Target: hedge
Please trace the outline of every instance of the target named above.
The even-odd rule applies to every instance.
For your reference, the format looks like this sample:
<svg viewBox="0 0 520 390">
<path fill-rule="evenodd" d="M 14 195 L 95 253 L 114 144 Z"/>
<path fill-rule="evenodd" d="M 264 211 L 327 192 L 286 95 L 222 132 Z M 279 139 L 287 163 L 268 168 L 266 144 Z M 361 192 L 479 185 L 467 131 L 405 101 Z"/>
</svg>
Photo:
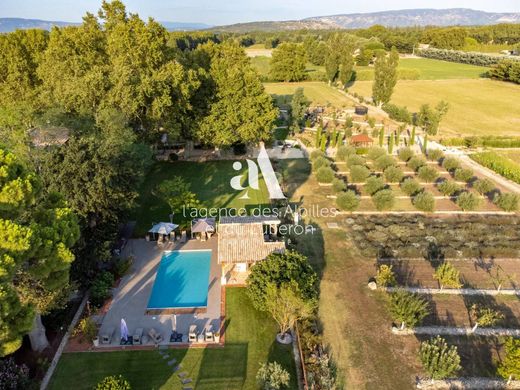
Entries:
<svg viewBox="0 0 520 390">
<path fill-rule="evenodd" d="M 416 51 L 416 54 L 422 57 L 454 62 L 482 66 L 491 66 L 499 63 L 504 58 L 500 56 L 481 53 L 441 49 L 429 48 L 427 49 L 423 49 Z"/>
<path fill-rule="evenodd" d="M 446 146 L 456 146 L 454 147 L 463 146 L 472 148 L 479 147 L 507 148 L 520 147 L 520 137 L 510 137 L 484 136 L 486 137 L 468 136 L 470 137 L 458 138 L 453 138 L 441 139 L 440 143 Z"/>
<path fill-rule="evenodd" d="M 520 166 L 514 162 L 492 151 L 491 151 L 468 155 L 473 159 L 473 160 L 482 165 L 494 171 L 502 176 L 515 182 L 520 184 Z"/>
<path fill-rule="evenodd" d="M 489 75 L 491 78 L 503 81 L 507 81 L 515 83 L 520 84 L 520 62 L 517 60 L 506 59 L 501 61 L 496 65 L 489 71 Z"/>
<path fill-rule="evenodd" d="M 399 106 L 391 103 L 383 104 L 382 109 L 388 114 L 390 118 L 397 121 L 406 123 L 411 124 L 412 122 L 412 115 L 410 111 L 404 106 Z"/>
</svg>

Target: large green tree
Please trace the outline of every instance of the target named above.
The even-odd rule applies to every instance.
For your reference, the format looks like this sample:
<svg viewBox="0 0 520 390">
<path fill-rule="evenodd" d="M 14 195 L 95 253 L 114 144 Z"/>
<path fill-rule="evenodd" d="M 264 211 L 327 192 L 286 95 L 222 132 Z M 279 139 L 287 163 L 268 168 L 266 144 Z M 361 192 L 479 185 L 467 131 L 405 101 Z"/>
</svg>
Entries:
<svg viewBox="0 0 520 390">
<path fill-rule="evenodd" d="M 381 105 L 389 102 L 397 81 L 397 68 L 399 61 L 399 57 L 397 49 L 393 48 L 388 55 L 384 52 L 377 55 L 374 71 L 374 80 L 372 90 L 373 99 L 375 104 Z"/>
<path fill-rule="evenodd" d="M 211 99 L 209 114 L 202 119 L 199 128 L 194 132 L 198 139 L 207 144 L 211 144 L 221 147 L 230 146 L 235 143 L 246 143 L 267 140 L 271 137 L 271 131 L 278 113 L 273 105 L 271 97 L 266 93 L 257 73 L 252 67 L 243 49 L 231 41 L 220 45 L 209 44 L 203 49 L 209 54 L 210 60 L 209 71 L 215 87 L 215 93 Z"/>
<path fill-rule="evenodd" d="M 306 76 L 305 70 L 307 59 L 305 48 L 300 44 L 288 42 L 289 43 L 284 43 L 278 46 L 272 53 L 270 73 L 272 79 L 278 81 L 291 82 L 304 80 Z"/>
<path fill-rule="evenodd" d="M 303 122 L 304 116 L 310 103 L 308 99 L 305 96 L 303 87 L 298 87 L 293 95 L 291 102 L 291 116 L 294 126 L 296 127 L 300 126 Z"/>
<path fill-rule="evenodd" d="M 34 324 L 38 325 L 31 339 L 36 350 L 44 348 L 47 344 L 39 315 L 47 312 L 59 304 L 69 282 L 69 270 L 74 257 L 70 249 L 79 238 L 79 229 L 76 217 L 57 194 L 50 194 L 43 196 L 38 178 L 24 167 L 13 154 L 0 148 L 0 356 L 12 353 L 20 347 L 23 336 L 33 328 Z"/>
</svg>

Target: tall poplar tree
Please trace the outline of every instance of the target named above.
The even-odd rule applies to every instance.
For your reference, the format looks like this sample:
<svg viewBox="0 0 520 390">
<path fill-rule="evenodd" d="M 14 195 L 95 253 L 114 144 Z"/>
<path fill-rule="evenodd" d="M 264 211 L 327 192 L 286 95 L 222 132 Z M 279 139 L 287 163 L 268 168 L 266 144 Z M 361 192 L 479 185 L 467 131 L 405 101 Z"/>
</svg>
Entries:
<svg viewBox="0 0 520 390">
<path fill-rule="evenodd" d="M 397 81 L 397 69 L 399 61 L 399 56 L 396 49 L 393 47 L 389 54 L 383 53 L 378 54 L 375 64 L 375 73 L 372 92 L 374 103 L 380 106 L 381 105 L 389 102 L 393 93 L 393 91 Z"/>
</svg>

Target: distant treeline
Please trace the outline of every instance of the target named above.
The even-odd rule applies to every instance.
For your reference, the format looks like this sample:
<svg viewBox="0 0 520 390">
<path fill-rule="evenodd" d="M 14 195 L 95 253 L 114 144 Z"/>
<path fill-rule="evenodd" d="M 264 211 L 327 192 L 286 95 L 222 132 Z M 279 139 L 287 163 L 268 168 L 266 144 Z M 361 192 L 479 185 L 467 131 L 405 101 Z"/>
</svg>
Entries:
<svg viewBox="0 0 520 390">
<path fill-rule="evenodd" d="M 477 44 L 483 45 L 494 44 L 504 44 L 513 46 L 520 43 L 520 24 L 500 24 L 488 26 L 460 27 L 407 27 L 391 28 L 377 25 L 364 29 L 342 30 L 305 30 L 269 32 L 261 31 L 244 34 L 229 34 L 225 37 L 233 36 L 241 42 L 243 46 L 249 46 L 255 44 L 263 44 L 268 48 L 276 47 L 280 42 L 303 42 L 310 36 L 320 41 L 326 41 L 332 34 L 337 32 L 355 35 L 361 38 L 376 40 L 382 44 L 388 50 L 392 47 L 396 47 L 401 52 L 410 54 L 419 43 L 429 44 L 436 48 L 457 50 Z"/>
<path fill-rule="evenodd" d="M 429 48 L 419 50 L 415 53 L 423 57 L 453 62 L 482 66 L 490 66 L 498 64 L 504 58 L 503 56 L 481 53 L 442 49 Z M 511 62 L 515 62 L 520 61 L 520 56 L 517 61 L 511 60 Z"/>
</svg>

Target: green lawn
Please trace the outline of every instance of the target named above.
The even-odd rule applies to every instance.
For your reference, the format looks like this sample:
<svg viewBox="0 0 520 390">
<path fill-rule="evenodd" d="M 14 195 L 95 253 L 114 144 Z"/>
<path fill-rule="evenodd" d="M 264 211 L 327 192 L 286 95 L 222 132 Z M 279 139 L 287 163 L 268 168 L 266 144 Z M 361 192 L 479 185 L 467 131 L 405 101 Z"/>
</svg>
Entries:
<svg viewBox="0 0 520 390">
<path fill-rule="evenodd" d="M 244 185 L 247 179 L 247 163 L 242 162 L 243 169 L 239 171 L 233 170 L 233 161 L 214 161 L 201 163 L 180 161 L 176 162 L 160 162 L 155 164 L 148 174 L 141 188 L 137 207 L 132 211 L 131 219 L 137 220 L 136 235 L 142 235 L 148 230 L 153 222 L 168 221 L 170 210 L 166 203 L 154 195 L 154 191 L 161 182 L 176 176 L 181 176 L 191 184 L 191 189 L 198 197 L 205 207 L 224 208 L 240 208 L 268 204 L 269 200 L 268 192 L 264 182 L 260 177 L 258 190 L 248 189 L 249 199 L 239 199 L 246 194 L 246 189 L 240 192 L 233 189 L 230 185 L 231 178 L 243 173 Z M 178 221 L 178 217 L 173 218 Z"/>
<path fill-rule="evenodd" d="M 303 82 L 299 83 L 263 83 L 267 92 L 275 97 L 278 104 L 283 103 L 290 103 L 291 98 L 296 88 L 303 87 L 305 96 L 315 104 L 326 105 L 330 104 L 336 107 L 351 107 L 355 103 L 337 90 L 329 86 L 323 82 Z"/>
<path fill-rule="evenodd" d="M 182 371 L 188 372 L 188 377 L 193 379 L 192 387 L 198 389 L 257 389 L 255 376 L 261 362 L 278 361 L 291 373 L 291 389 L 297 389 L 294 362 L 290 346 L 281 346 L 274 341 L 276 327 L 273 321 L 263 313 L 254 310 L 243 288 L 228 288 L 226 298 L 226 346 L 222 348 L 192 349 L 173 349 L 168 351 L 170 357 L 174 357 L 182 364 Z M 146 389 L 182 389 L 181 382 L 156 349 L 151 351 L 131 351 L 87 353 L 69 353 L 62 356 L 48 389 L 55 390 L 69 389 L 82 390 L 92 390 L 96 383 L 106 376 L 122 374 L 129 382 L 133 390 Z"/>
<path fill-rule="evenodd" d="M 488 68 L 484 67 L 457 63 L 424 58 L 400 58 L 398 70 L 407 73 L 414 70 L 419 74 L 417 79 L 422 80 L 464 79 L 476 79 L 481 77 L 487 72 Z M 356 70 L 361 73 L 359 80 L 373 80 L 374 67 L 356 67 Z"/>
<path fill-rule="evenodd" d="M 390 102 L 406 106 L 413 111 L 417 111 L 422 104 L 428 103 L 435 105 L 441 100 L 449 101 L 450 107 L 448 113 L 442 122 L 440 136 L 486 135 L 511 136 L 520 136 L 520 85 L 486 79 L 468 79 L 464 80 L 431 80 L 399 81 Z M 349 92 L 356 92 L 364 96 L 371 96 L 372 81 L 359 81 L 349 88 Z"/>
</svg>

